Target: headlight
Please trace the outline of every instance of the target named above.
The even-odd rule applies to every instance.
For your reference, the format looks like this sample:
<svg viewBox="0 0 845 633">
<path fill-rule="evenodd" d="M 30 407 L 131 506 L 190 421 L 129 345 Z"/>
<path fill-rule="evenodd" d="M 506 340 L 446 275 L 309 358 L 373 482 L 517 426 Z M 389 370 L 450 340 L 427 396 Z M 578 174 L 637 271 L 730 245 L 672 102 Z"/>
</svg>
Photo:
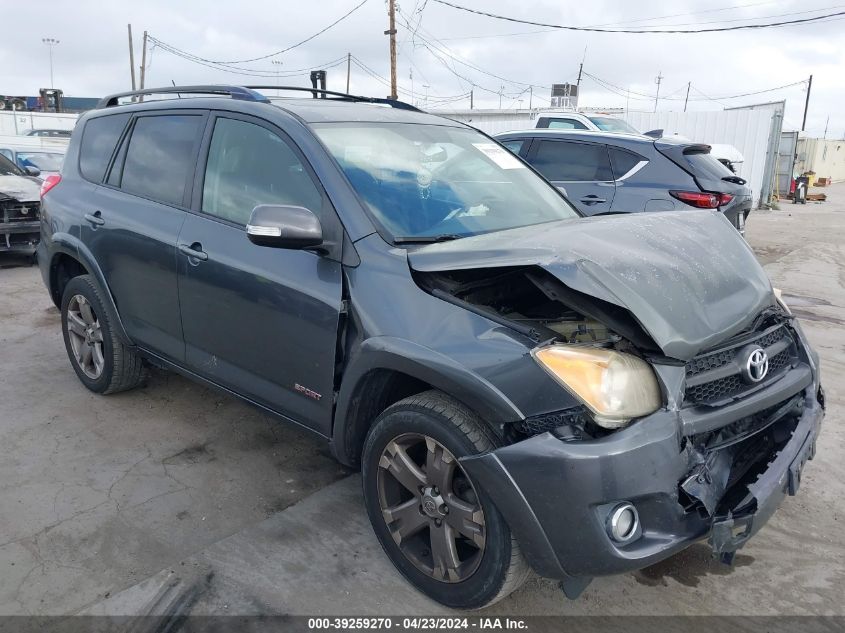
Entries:
<svg viewBox="0 0 845 633">
<path fill-rule="evenodd" d="M 785 302 L 782 296 L 782 290 L 778 288 L 773 288 L 773 293 L 777 301 L 787 314 L 792 314 L 791 311 Z"/>
<path fill-rule="evenodd" d="M 652 413 L 662 405 L 662 399 L 654 372 L 648 364 L 636 356 L 604 349 L 569 345 L 552 345 L 535 350 L 532 354 L 539 364 L 561 384 L 578 398 L 592 411 L 595 422 L 605 428 L 614 429 L 624 427 L 631 419 Z"/>
</svg>

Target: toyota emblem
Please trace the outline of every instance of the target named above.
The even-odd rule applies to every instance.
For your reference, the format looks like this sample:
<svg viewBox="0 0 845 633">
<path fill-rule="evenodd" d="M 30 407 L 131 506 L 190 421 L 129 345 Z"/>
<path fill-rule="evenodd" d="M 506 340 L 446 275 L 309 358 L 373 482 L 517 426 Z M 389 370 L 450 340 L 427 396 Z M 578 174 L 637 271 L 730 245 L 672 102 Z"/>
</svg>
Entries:
<svg viewBox="0 0 845 633">
<path fill-rule="evenodd" d="M 764 379 L 768 373 L 769 365 L 769 361 L 767 353 L 761 348 L 757 347 L 748 354 L 744 369 L 745 378 L 750 382 L 757 383 Z"/>
</svg>

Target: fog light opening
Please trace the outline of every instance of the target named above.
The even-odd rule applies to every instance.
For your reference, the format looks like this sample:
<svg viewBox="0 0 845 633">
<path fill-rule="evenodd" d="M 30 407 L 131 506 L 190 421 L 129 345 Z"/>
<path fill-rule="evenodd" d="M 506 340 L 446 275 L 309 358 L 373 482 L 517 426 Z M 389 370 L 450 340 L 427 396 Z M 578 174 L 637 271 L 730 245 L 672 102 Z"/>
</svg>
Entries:
<svg viewBox="0 0 845 633">
<path fill-rule="evenodd" d="M 608 534 L 612 540 L 618 543 L 626 543 L 630 541 L 637 535 L 639 526 L 639 519 L 637 509 L 630 503 L 626 502 L 618 505 L 612 510 L 608 518 L 607 525 Z"/>
</svg>

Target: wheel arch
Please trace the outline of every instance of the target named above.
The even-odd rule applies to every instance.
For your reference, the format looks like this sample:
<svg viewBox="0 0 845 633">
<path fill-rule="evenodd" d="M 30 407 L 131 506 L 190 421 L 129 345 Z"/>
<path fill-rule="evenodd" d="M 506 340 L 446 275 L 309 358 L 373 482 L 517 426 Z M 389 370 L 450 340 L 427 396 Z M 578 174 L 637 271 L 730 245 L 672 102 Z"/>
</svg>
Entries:
<svg viewBox="0 0 845 633">
<path fill-rule="evenodd" d="M 492 427 L 524 417 L 515 404 L 493 385 L 453 359 L 431 349 L 406 340 L 390 337 L 376 337 L 366 340 L 354 353 L 344 373 L 337 400 L 331 437 L 332 450 L 336 458 L 345 465 L 357 468 L 360 464 L 361 453 L 367 433 L 376 417 L 390 405 L 408 396 L 431 389 L 437 389 L 454 398 L 469 408 Z"/>
<path fill-rule="evenodd" d="M 119 315 L 114 298 L 106 282 L 104 274 L 89 249 L 78 239 L 68 234 L 56 234 L 52 236 L 52 252 L 49 263 L 48 276 L 48 289 L 53 303 L 60 308 L 63 292 L 70 279 L 80 275 L 87 274 L 91 276 L 105 303 L 109 318 L 116 332 L 123 343 L 130 346 L 134 344 L 126 333 Z"/>
</svg>

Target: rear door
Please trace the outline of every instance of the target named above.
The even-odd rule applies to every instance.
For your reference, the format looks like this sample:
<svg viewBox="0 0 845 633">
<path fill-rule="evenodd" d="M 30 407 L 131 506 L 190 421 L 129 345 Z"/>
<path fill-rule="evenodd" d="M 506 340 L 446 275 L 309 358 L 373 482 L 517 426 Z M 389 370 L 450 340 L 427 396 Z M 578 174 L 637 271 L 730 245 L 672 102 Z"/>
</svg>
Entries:
<svg viewBox="0 0 845 633">
<path fill-rule="evenodd" d="M 615 194 L 615 185 L 607 147 L 602 144 L 553 139 L 537 138 L 532 144 L 528 154 L 527 161 L 554 185 L 562 189 L 573 204 L 586 215 L 592 215 L 610 210 Z"/>
<path fill-rule="evenodd" d="M 185 219 L 198 148 L 207 114 L 203 111 L 158 111 L 136 115 L 131 119 L 117 151 L 113 152 L 116 138 L 121 136 L 129 115 L 117 115 L 94 118 L 87 122 L 81 143 L 80 168 L 83 177 L 92 182 L 92 192 L 79 203 L 84 205 L 81 239 L 101 267 L 128 334 L 138 345 L 173 361 L 181 361 L 184 356 L 176 277 L 176 238 Z M 113 154 L 115 158 L 109 172 L 105 171 Z"/>
<path fill-rule="evenodd" d="M 323 190 L 303 155 L 283 131 L 261 120 L 230 113 L 220 113 L 209 125 L 194 189 L 193 208 L 179 235 L 179 293 L 188 367 L 200 375 L 328 435 L 333 407 L 335 357 L 342 292 L 342 264 L 311 251 L 259 247 L 248 240 L 245 228 L 254 207 L 259 204 L 287 204 L 307 207 L 319 216 L 325 236 L 337 238 L 340 223 Z"/>
</svg>

